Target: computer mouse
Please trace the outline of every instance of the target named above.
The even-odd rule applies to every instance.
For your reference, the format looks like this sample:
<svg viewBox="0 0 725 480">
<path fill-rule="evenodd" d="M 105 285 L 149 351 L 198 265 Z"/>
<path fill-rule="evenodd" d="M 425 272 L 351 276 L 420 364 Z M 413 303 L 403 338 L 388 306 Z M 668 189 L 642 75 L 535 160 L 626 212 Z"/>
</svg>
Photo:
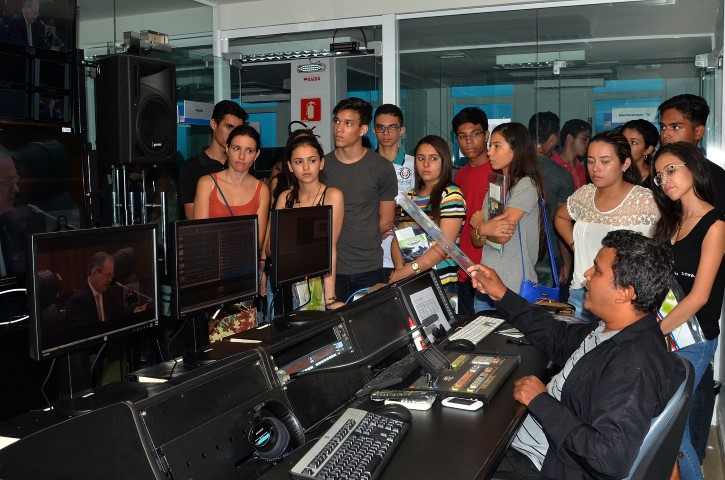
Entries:
<svg viewBox="0 0 725 480">
<path fill-rule="evenodd" d="M 465 351 L 467 352 L 474 351 L 476 347 L 474 343 L 470 340 L 463 338 L 455 339 L 450 341 L 444 348 L 448 351 Z"/>
<path fill-rule="evenodd" d="M 374 412 L 380 415 L 384 416 L 407 423 L 410 423 L 412 419 L 412 414 L 409 409 L 402 405 L 398 404 L 388 404 L 380 406 Z"/>
</svg>

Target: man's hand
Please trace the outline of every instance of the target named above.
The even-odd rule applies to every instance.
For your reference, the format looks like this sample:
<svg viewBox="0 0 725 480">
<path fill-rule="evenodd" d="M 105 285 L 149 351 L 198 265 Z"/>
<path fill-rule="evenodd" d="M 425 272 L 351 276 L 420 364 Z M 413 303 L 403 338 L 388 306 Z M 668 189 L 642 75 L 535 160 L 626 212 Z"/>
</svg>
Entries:
<svg viewBox="0 0 725 480">
<path fill-rule="evenodd" d="M 535 376 L 526 376 L 515 381 L 513 394 L 514 398 L 526 406 L 537 396 L 542 393 L 546 393 L 547 391 L 545 385 Z"/>
<path fill-rule="evenodd" d="M 481 293 L 488 294 L 492 300 L 497 301 L 501 299 L 506 292 L 507 288 L 503 283 L 495 270 L 489 268 L 483 265 L 478 264 L 470 267 L 467 271 L 472 280 L 472 285 Z"/>
</svg>

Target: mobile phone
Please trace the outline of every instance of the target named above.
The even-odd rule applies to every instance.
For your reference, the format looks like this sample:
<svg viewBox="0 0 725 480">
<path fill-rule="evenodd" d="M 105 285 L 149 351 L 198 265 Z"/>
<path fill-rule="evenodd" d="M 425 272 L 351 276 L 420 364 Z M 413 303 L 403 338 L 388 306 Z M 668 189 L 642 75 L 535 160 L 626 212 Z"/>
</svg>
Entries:
<svg viewBox="0 0 725 480">
<path fill-rule="evenodd" d="M 466 410 L 473 411 L 477 410 L 483 407 L 483 403 L 479 400 L 469 398 L 455 397 L 446 397 L 441 402 L 443 406 L 460 409 Z"/>
</svg>

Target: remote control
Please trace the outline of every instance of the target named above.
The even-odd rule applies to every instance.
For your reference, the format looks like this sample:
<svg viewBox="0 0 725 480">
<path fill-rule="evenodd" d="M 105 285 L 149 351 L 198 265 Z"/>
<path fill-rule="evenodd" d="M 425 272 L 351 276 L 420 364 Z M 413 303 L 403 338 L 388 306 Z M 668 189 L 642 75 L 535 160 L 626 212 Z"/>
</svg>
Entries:
<svg viewBox="0 0 725 480">
<path fill-rule="evenodd" d="M 430 391 L 425 391 L 409 389 L 405 390 L 382 390 L 374 392 L 370 395 L 371 400 L 378 401 L 392 399 L 398 400 L 402 399 L 421 400 L 427 400 L 431 397 L 434 401 L 437 395 L 437 393 Z"/>
<path fill-rule="evenodd" d="M 432 406 L 435 401 L 435 396 L 431 397 L 417 399 L 413 398 L 397 399 L 386 399 L 384 404 L 398 404 L 402 405 L 411 410 L 429 410 Z"/>
</svg>

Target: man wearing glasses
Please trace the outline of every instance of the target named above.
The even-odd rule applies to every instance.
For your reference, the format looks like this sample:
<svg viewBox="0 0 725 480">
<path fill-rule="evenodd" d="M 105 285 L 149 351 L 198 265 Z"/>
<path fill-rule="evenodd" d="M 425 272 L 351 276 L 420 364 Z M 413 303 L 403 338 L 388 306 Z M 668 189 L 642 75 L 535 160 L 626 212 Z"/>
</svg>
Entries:
<svg viewBox="0 0 725 480">
<path fill-rule="evenodd" d="M 326 185 L 340 189 L 344 194 L 345 218 L 337 247 L 336 295 L 338 300 L 344 302 L 357 291 L 386 281 L 383 270 L 383 251 L 381 244 L 383 236 L 391 236 L 397 190 L 394 168 L 391 163 L 378 154 L 364 147 L 362 142 L 372 119 L 372 106 L 360 98 L 352 97 L 340 101 L 333 110 L 333 128 L 335 149 L 325 156 Z"/>
<path fill-rule="evenodd" d="M 456 173 L 455 182 L 461 189 L 466 202 L 470 207 L 466 209 L 466 220 L 460 234 L 460 249 L 475 263 L 480 263 L 483 249 L 473 246 L 471 239 L 471 226 L 470 221 L 473 214 L 483 208 L 483 202 L 488 190 L 488 175 L 493 172 L 487 154 L 487 145 L 489 137 L 488 124 L 488 119 L 484 111 L 477 107 L 466 107 L 453 117 L 452 124 L 453 131 L 460 149 L 469 162 Z M 471 284 L 470 278 L 466 272 L 459 270 L 458 298 L 458 314 L 465 315 L 474 315 L 474 300 L 475 292 Z"/>
<path fill-rule="evenodd" d="M 374 120 L 374 132 L 378 141 L 378 147 L 376 151 L 384 158 L 392 163 L 396 173 L 398 194 L 405 195 L 414 188 L 414 158 L 410 155 L 405 154 L 404 150 L 400 147 L 401 139 L 405 132 L 402 110 L 395 105 L 391 104 L 383 104 L 376 109 Z M 384 253 L 383 266 L 385 278 L 389 277 L 394 267 L 390 252 L 393 236 L 388 236 L 383 239 L 382 245 Z"/>
</svg>

